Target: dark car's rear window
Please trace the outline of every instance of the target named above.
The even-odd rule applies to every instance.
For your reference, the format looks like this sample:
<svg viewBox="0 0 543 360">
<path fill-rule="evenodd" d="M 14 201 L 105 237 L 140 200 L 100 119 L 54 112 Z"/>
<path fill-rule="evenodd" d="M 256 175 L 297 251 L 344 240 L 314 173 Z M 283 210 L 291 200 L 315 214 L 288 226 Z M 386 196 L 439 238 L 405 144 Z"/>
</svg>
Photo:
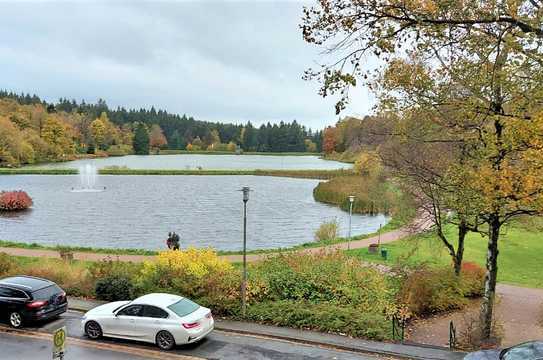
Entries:
<svg viewBox="0 0 543 360">
<path fill-rule="evenodd" d="M 57 285 L 52 285 L 32 292 L 32 295 L 33 299 L 38 300 L 42 300 L 40 299 L 46 300 L 50 298 L 54 295 L 57 295 L 63 292 L 62 291 Z"/>
<path fill-rule="evenodd" d="M 181 317 L 185 316 L 197 310 L 200 306 L 197 304 L 188 299 L 184 298 L 179 301 L 167 307 L 171 310 L 176 314 Z"/>
</svg>

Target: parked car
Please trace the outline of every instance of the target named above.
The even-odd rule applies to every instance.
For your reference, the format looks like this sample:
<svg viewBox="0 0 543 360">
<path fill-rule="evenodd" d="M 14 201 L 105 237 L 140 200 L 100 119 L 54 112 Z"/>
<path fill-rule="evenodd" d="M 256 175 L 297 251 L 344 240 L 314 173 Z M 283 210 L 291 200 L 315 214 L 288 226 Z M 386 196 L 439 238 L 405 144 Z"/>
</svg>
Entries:
<svg viewBox="0 0 543 360">
<path fill-rule="evenodd" d="M 0 280 L 0 313 L 8 319 L 10 325 L 15 328 L 20 328 L 27 322 L 46 320 L 56 317 L 67 311 L 68 306 L 66 294 L 58 285 L 51 281 L 41 278 L 26 276 L 15 276 L 1 279 Z"/>
<path fill-rule="evenodd" d="M 494 350 L 483 350 L 468 354 L 464 359 L 467 360 L 543 360 L 543 341 L 530 341 L 501 350 L 500 349 Z"/>
<path fill-rule="evenodd" d="M 106 304 L 95 308 L 86 313 L 82 320 L 82 326 L 85 333 L 90 339 L 97 339 L 103 336 L 154 343 L 163 350 L 169 350 L 177 345 L 196 342 L 202 339 L 214 329 L 214 321 L 210 309 L 203 307 L 188 299 L 180 296 L 162 293 L 153 293 L 138 298 L 132 301 L 119 301 Z"/>
</svg>

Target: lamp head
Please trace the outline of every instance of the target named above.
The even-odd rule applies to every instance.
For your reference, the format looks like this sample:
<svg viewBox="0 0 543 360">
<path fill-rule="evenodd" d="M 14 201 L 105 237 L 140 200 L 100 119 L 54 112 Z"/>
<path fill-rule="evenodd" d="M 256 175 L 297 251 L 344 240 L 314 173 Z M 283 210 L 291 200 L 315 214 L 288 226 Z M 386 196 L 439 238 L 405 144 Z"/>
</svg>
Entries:
<svg viewBox="0 0 543 360">
<path fill-rule="evenodd" d="M 242 188 L 243 196 L 243 201 L 246 202 L 249 200 L 249 196 L 250 188 L 248 187 L 244 187 Z"/>
</svg>

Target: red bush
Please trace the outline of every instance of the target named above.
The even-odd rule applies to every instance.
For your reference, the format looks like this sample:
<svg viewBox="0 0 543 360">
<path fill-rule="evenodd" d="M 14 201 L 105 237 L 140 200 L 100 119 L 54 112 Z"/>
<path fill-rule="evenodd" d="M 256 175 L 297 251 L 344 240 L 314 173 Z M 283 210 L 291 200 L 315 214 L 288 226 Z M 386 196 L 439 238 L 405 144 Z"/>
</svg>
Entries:
<svg viewBox="0 0 543 360">
<path fill-rule="evenodd" d="M 33 202 L 29 195 L 23 191 L 10 191 L 8 192 L 0 192 L 0 211 L 14 211 L 27 209 L 32 206 Z"/>
<path fill-rule="evenodd" d="M 468 297 L 478 297 L 483 295 L 484 289 L 484 283 L 486 272 L 486 270 L 477 264 L 472 262 L 464 262 L 462 265 L 461 276 L 463 281 L 465 295 Z"/>
</svg>

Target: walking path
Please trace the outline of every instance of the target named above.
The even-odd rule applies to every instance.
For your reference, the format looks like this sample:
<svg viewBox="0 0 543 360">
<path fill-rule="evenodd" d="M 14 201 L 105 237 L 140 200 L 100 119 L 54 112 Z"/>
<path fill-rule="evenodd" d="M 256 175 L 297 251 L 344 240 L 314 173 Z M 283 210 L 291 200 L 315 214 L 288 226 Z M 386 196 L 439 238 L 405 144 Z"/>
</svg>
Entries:
<svg viewBox="0 0 543 360">
<path fill-rule="evenodd" d="M 360 240 L 351 241 L 350 243 L 346 242 L 321 247 L 317 247 L 298 250 L 290 250 L 302 254 L 312 254 L 327 251 L 332 251 L 365 248 L 371 244 L 376 243 L 380 240 L 381 244 L 389 243 L 400 239 L 416 232 L 427 229 L 430 225 L 428 222 L 416 221 L 412 225 L 392 231 Z M 86 261 L 99 261 L 109 259 L 117 259 L 120 261 L 137 263 L 153 259 L 155 256 L 139 255 L 120 255 L 86 252 L 74 252 L 74 259 Z M 60 258 L 59 252 L 54 250 L 20 248 L 4 247 L 0 247 L 0 252 L 15 256 L 56 258 Z M 274 252 L 269 253 L 251 254 L 247 254 L 247 262 L 253 262 L 261 260 L 274 254 Z M 243 262 L 243 255 L 224 255 L 220 257 L 233 262 Z"/>
<path fill-rule="evenodd" d="M 503 325 L 503 333 L 502 346 L 509 346 L 530 340 L 543 339 L 543 289 L 535 289 L 503 284 L 498 284 L 496 289 L 498 297 L 496 308 L 496 320 Z M 457 336 L 461 335 L 470 319 L 476 319 L 480 310 L 480 299 L 472 303 L 464 310 L 417 321 L 411 329 L 409 339 L 414 342 L 446 347 L 449 339 L 449 322 L 453 321 L 457 330 Z"/>
</svg>

